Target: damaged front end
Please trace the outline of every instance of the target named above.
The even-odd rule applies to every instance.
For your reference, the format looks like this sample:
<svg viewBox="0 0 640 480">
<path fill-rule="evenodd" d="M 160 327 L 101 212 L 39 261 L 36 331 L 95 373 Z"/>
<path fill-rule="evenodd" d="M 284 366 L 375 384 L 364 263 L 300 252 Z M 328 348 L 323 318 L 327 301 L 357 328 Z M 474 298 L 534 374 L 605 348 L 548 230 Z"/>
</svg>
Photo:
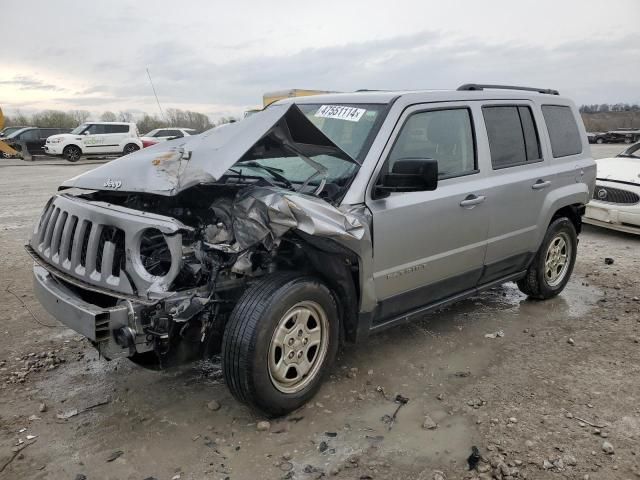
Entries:
<svg viewBox="0 0 640 480">
<path fill-rule="evenodd" d="M 252 282 L 278 270 L 313 271 L 334 285 L 345 316 L 355 317 L 358 293 L 358 267 L 363 245 L 369 245 L 370 218 L 365 208 L 346 209 L 337 207 L 341 193 L 358 167 L 348 169 L 346 177 L 332 180 L 314 158 L 324 154 L 357 164 L 291 105 L 260 123 L 250 142 L 243 136 L 244 147 L 228 147 L 219 139 L 209 143 L 199 138 L 196 145 L 169 145 L 154 152 L 143 152 L 148 169 L 142 172 L 137 162 L 133 168 L 139 177 L 125 175 L 117 192 L 98 184 L 113 185 L 119 169 L 126 169 L 125 157 L 65 183 L 61 189 L 78 188 L 52 197 L 44 210 L 27 248 L 35 261 L 35 292 L 44 307 L 61 321 L 91 340 L 105 358 L 125 356 L 140 360 L 157 359 L 164 366 L 218 353 L 226 321 L 239 298 Z M 280 176 L 278 169 L 254 164 L 262 158 L 298 158 L 313 171 L 312 177 L 294 185 Z M 208 153 L 212 164 L 223 158 L 222 164 L 207 169 L 201 158 Z M 228 142 L 240 133 L 221 132 Z"/>
</svg>

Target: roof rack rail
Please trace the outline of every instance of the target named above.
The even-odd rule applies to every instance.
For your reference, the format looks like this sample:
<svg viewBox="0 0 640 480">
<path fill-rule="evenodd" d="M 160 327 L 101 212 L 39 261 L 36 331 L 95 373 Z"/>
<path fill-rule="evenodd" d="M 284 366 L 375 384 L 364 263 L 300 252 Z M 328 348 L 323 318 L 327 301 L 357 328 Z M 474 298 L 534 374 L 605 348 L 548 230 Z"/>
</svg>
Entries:
<svg viewBox="0 0 640 480">
<path fill-rule="evenodd" d="M 486 89 L 495 89 L 518 90 L 536 92 L 544 94 L 559 95 L 558 90 L 528 87 L 518 86 L 504 85 L 482 84 L 475 84 L 471 83 L 469 84 L 464 84 L 457 88 L 458 91 L 478 91 Z"/>
</svg>

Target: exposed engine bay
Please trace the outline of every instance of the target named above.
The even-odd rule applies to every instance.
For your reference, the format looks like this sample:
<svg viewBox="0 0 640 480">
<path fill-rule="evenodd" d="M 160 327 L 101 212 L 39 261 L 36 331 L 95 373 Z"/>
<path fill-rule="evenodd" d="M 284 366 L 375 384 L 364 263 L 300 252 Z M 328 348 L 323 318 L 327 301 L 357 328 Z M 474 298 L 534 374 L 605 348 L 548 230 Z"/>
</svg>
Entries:
<svg viewBox="0 0 640 480">
<path fill-rule="evenodd" d="M 122 258 L 115 259 L 124 271 L 138 261 L 151 278 L 165 278 L 173 272 L 170 282 L 159 288 L 154 282 L 147 292 L 136 292 L 139 298 L 90 287 L 68 275 L 57 276 L 55 270 L 49 269 L 62 283 L 85 301 L 105 307 L 128 305 L 128 321 L 121 325 L 110 325 L 112 336 L 95 339 L 95 345 L 106 358 L 127 356 L 145 363 L 158 363 L 164 366 L 201 357 L 209 357 L 219 352 L 226 320 L 238 299 L 252 282 L 264 275 L 283 270 L 313 273 L 326 279 L 343 298 L 344 306 L 356 306 L 359 256 L 346 245 L 358 243 L 369 231 L 368 218 L 361 209 L 343 212 L 323 199 L 271 186 L 221 185 L 195 186 L 173 197 L 134 193 L 97 191 L 62 196 L 97 205 L 107 206 L 117 214 L 118 208 L 175 219 L 183 226 L 180 230 L 181 254 L 177 259 L 169 247 L 171 237 L 154 228 L 147 228 L 139 234 L 138 248 L 126 248 Z M 119 228 L 113 230 L 98 244 L 99 258 L 107 242 L 118 243 Z M 181 264 L 178 269 L 172 263 L 177 261 Z"/>
</svg>

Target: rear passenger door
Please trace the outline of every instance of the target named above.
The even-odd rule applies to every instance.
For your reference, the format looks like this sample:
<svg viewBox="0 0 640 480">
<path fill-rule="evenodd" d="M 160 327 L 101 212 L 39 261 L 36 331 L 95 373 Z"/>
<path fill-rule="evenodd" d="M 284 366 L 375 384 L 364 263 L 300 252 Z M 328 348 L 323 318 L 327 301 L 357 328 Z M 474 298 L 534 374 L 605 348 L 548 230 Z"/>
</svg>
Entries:
<svg viewBox="0 0 640 480">
<path fill-rule="evenodd" d="M 374 198 L 367 202 L 373 216 L 374 286 L 380 305 L 374 324 L 380 324 L 393 317 L 473 288 L 481 275 L 486 246 L 488 215 L 484 185 L 479 166 L 474 129 L 475 115 L 469 104 L 453 103 L 445 106 L 419 105 L 410 107 L 403 113 L 384 153 L 381 174 L 392 172 L 394 163 L 403 158 L 430 158 L 438 161 L 439 183 L 436 190 L 420 192 L 397 192 L 383 198 Z"/>
<path fill-rule="evenodd" d="M 20 140 L 24 142 L 28 153 L 32 154 L 36 154 L 40 153 L 40 129 L 32 129 L 26 131 L 20 135 Z"/>
<path fill-rule="evenodd" d="M 545 158 L 544 147 L 539 134 L 542 116 L 538 106 L 529 101 L 509 102 L 493 102 L 482 103 L 483 126 L 486 132 L 482 137 L 488 141 L 491 163 L 491 168 L 487 180 L 488 195 L 492 200 L 488 206 L 490 213 L 488 240 L 484 272 L 479 284 L 487 283 L 524 270 L 537 249 L 537 231 L 543 204 L 555 181 L 554 169 Z"/>
<path fill-rule="evenodd" d="M 125 124 L 110 124 L 105 126 L 105 152 L 116 153 L 121 153 L 123 150 L 125 141 L 129 136 L 129 132 L 130 126 Z"/>
</svg>

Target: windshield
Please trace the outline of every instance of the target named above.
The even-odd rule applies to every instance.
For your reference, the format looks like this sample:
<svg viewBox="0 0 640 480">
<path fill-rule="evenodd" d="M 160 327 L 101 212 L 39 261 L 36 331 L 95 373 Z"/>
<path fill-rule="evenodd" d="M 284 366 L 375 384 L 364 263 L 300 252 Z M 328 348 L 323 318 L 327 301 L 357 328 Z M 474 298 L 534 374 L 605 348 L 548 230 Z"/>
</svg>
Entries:
<svg viewBox="0 0 640 480">
<path fill-rule="evenodd" d="M 0 135 L 7 137 L 8 136 L 12 133 L 16 132 L 16 131 L 24 129 L 26 127 L 5 127 L 0 133 Z"/>
<path fill-rule="evenodd" d="M 228 176 L 245 179 L 258 178 L 275 185 L 307 193 L 312 193 L 332 199 L 337 199 L 350 182 L 359 167 L 356 162 L 347 160 L 337 155 L 323 154 L 306 157 L 292 151 L 285 154 L 271 154 L 267 145 L 263 156 L 254 153 L 248 158 L 241 159 L 227 172 Z M 360 104 L 354 105 L 296 104 L 312 123 L 345 152 L 361 163 L 382 121 L 386 105 Z"/>
<path fill-rule="evenodd" d="M 628 148 L 624 151 L 618 155 L 618 157 L 639 158 L 640 158 L 640 142 L 638 143 L 633 145 Z"/>
<path fill-rule="evenodd" d="M 153 137 L 159 130 L 160 129 L 155 129 L 143 135 L 145 137 Z"/>
<path fill-rule="evenodd" d="M 77 135 L 81 134 L 88 126 L 88 124 L 81 124 L 70 132 L 70 134 Z"/>
</svg>

